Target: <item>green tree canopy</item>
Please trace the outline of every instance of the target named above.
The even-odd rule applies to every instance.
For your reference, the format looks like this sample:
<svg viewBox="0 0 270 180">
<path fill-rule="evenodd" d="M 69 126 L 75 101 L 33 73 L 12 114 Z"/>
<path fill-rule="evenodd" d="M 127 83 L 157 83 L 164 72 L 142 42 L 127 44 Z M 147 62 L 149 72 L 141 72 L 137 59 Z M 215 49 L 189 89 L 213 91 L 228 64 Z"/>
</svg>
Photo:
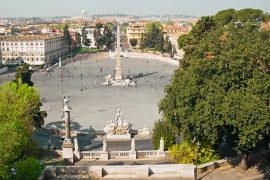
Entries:
<svg viewBox="0 0 270 180">
<path fill-rule="evenodd" d="M 82 32 L 82 44 L 87 47 L 89 47 L 91 44 L 91 40 L 87 38 L 87 34 L 86 27 L 83 27 Z"/>
<path fill-rule="evenodd" d="M 115 27 L 112 23 L 108 23 L 104 25 L 102 24 L 96 24 L 96 26 L 94 32 L 94 37 L 96 42 L 96 46 L 101 49 L 104 45 L 107 49 L 111 49 L 113 46 L 114 41 L 115 43 L 115 36 L 113 32 L 114 30 L 115 32 Z"/>
<path fill-rule="evenodd" d="M 0 109 L 1 107 L 0 116 L 0 155 L 0 178 L 4 179 L 8 177 L 10 173 L 10 169 L 13 163 L 27 155 L 31 154 L 31 150 L 33 147 L 33 143 L 31 138 L 31 134 L 35 127 L 36 123 L 36 117 L 40 112 L 40 107 L 41 105 L 38 92 L 32 87 L 25 84 L 19 79 L 17 83 L 15 82 L 10 82 L 3 84 L 0 88 Z"/>
<path fill-rule="evenodd" d="M 270 65 L 270 42 L 269 35 L 261 29 L 261 23 L 265 14 L 260 11 L 248 9 L 237 11 L 231 9 L 219 12 L 216 16 L 210 17 L 202 17 L 194 27 L 190 33 L 179 40 L 185 52 L 185 56 L 182 62 L 182 66 L 175 72 L 172 84 L 165 88 L 166 94 L 165 98 L 161 101 L 159 106 L 164 115 L 184 136 L 184 138 L 190 141 L 196 138 L 203 141 L 207 140 L 214 146 L 219 144 L 225 139 L 237 152 L 245 152 L 254 148 L 258 142 L 262 140 L 265 135 L 269 133 L 270 127 L 270 73 L 269 69 Z"/>
<path fill-rule="evenodd" d="M 64 28 L 64 38 L 67 45 L 67 46 L 71 47 L 72 43 L 71 35 L 70 34 L 68 25 L 66 24 Z"/>
<path fill-rule="evenodd" d="M 138 41 L 136 38 L 131 39 L 128 41 L 130 41 L 130 45 L 133 47 L 135 47 L 137 45 Z"/>
<path fill-rule="evenodd" d="M 166 150 L 171 146 L 174 144 L 175 138 L 175 132 L 173 127 L 169 121 L 164 119 L 156 121 L 153 130 L 152 140 L 154 147 L 154 149 L 159 149 L 160 145 L 160 141 L 161 137 L 163 138 L 164 142 L 164 147 Z"/>
<path fill-rule="evenodd" d="M 142 36 L 143 38 L 141 42 L 141 48 L 147 48 L 152 49 L 163 52 L 164 50 L 164 39 L 162 29 L 162 25 L 158 22 L 151 22 L 153 23 L 149 23 L 147 26 L 146 34 L 143 36 Z"/>
<path fill-rule="evenodd" d="M 33 81 L 32 83 L 31 78 L 33 71 L 29 69 L 29 65 L 26 63 L 24 63 L 21 68 L 17 68 L 17 70 L 15 76 L 14 82 L 17 82 L 17 84 L 20 78 L 23 84 L 24 83 L 25 83 L 29 85 L 29 86 L 33 86 Z"/>
</svg>

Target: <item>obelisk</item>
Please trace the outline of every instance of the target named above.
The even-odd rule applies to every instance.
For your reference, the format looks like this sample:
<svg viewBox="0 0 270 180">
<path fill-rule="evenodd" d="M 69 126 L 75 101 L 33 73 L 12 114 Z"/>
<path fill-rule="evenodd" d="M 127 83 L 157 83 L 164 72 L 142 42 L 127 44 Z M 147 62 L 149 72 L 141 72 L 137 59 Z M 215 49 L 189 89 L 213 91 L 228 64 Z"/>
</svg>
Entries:
<svg viewBox="0 0 270 180">
<path fill-rule="evenodd" d="M 121 68 L 120 53 L 120 28 L 118 24 L 117 26 L 117 43 L 116 54 L 117 52 L 116 57 L 116 66 L 115 70 L 116 72 L 115 76 L 115 80 L 118 82 L 122 80 Z"/>
</svg>

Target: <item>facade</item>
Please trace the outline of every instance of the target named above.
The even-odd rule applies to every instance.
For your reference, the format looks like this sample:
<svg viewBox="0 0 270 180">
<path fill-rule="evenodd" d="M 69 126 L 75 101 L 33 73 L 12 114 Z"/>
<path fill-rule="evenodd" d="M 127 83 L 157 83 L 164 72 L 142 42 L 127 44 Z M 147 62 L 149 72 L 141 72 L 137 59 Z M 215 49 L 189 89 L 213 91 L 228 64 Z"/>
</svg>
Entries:
<svg viewBox="0 0 270 180">
<path fill-rule="evenodd" d="M 137 47 L 141 46 L 140 45 L 141 38 L 142 34 L 145 34 L 146 32 L 146 28 L 147 24 L 142 22 L 137 22 L 129 24 L 128 28 L 127 29 L 127 39 L 130 47 L 131 47 L 130 43 L 130 39 L 136 39 L 138 40 Z"/>
<path fill-rule="evenodd" d="M 60 58 L 58 57 L 63 57 L 67 54 L 68 50 L 67 46 L 64 39 L 64 35 L 49 34 L 51 35 L 29 35 L 7 36 L 3 37 L 1 41 L 2 60 L 3 64 L 17 64 L 23 61 L 24 62 L 30 65 L 39 65 L 51 63 L 54 60 Z"/>
</svg>

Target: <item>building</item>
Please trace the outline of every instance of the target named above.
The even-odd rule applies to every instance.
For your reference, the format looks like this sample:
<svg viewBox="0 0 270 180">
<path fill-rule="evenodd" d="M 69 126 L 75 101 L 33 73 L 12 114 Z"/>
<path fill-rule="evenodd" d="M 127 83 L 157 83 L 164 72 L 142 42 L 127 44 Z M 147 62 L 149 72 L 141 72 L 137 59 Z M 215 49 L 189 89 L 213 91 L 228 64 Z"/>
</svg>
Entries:
<svg viewBox="0 0 270 180">
<path fill-rule="evenodd" d="M 127 32 L 126 30 L 127 35 L 127 39 L 130 46 L 131 47 L 130 43 L 130 39 L 136 39 L 138 40 L 137 47 L 141 46 L 140 45 L 141 38 L 142 34 L 145 34 L 146 32 L 146 28 L 147 24 L 143 22 L 137 22 L 129 24 L 128 28 L 127 26 Z"/>
<path fill-rule="evenodd" d="M 166 35 L 172 36 L 176 36 L 178 37 L 184 34 L 188 34 L 191 29 L 191 26 L 187 26 L 173 25 L 163 25 L 163 33 Z"/>
<path fill-rule="evenodd" d="M 47 64 L 52 62 L 60 57 L 65 57 L 68 51 L 68 49 L 64 39 L 64 35 L 48 34 L 46 35 L 28 35 L 8 36 L 4 36 L 1 40 L 0 44 L 1 42 L 2 60 L 3 64 L 16 64 L 22 61 L 31 65 L 38 65 Z"/>
<path fill-rule="evenodd" d="M 91 40 L 90 41 L 90 46 L 88 47 L 92 48 L 96 48 L 96 44 L 95 46 L 96 42 L 94 36 L 94 32 L 95 28 L 93 27 L 86 27 L 85 30 L 87 39 Z M 82 28 L 79 28 L 75 31 L 81 34 L 79 35 L 82 35 Z M 82 44 L 81 43 L 82 47 L 86 47 Z M 103 32 L 103 27 L 102 30 Z"/>
</svg>

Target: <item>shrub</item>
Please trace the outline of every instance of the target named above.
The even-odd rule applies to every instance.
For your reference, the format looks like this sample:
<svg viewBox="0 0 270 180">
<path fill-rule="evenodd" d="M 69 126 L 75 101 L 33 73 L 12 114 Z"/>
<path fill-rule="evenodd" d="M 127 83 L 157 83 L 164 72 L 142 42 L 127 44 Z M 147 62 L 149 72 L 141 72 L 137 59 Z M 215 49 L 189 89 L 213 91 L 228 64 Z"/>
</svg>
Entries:
<svg viewBox="0 0 270 180">
<path fill-rule="evenodd" d="M 24 160 L 18 161 L 19 162 L 15 163 L 16 173 L 16 179 L 25 180 L 37 180 L 40 175 L 42 171 L 42 167 L 40 163 L 37 159 L 31 157 Z"/>
<path fill-rule="evenodd" d="M 175 136 L 174 130 L 171 124 L 168 120 L 163 119 L 161 120 L 156 121 L 153 130 L 152 140 L 154 147 L 154 149 L 159 149 L 160 143 L 161 136 L 163 138 L 164 142 L 164 147 L 166 151 L 170 146 L 172 146 L 174 144 Z"/>
<path fill-rule="evenodd" d="M 196 162 L 197 153 L 197 149 L 196 144 L 187 142 L 188 141 L 184 141 L 184 142 L 178 145 L 179 144 L 174 144 L 173 146 L 169 148 L 169 153 L 171 157 L 176 163 L 181 164 L 188 164 Z M 218 154 L 206 143 L 203 143 L 199 151 L 198 152 L 198 163 L 201 164 L 209 162 L 216 160 L 220 159 L 219 158 Z"/>
</svg>

